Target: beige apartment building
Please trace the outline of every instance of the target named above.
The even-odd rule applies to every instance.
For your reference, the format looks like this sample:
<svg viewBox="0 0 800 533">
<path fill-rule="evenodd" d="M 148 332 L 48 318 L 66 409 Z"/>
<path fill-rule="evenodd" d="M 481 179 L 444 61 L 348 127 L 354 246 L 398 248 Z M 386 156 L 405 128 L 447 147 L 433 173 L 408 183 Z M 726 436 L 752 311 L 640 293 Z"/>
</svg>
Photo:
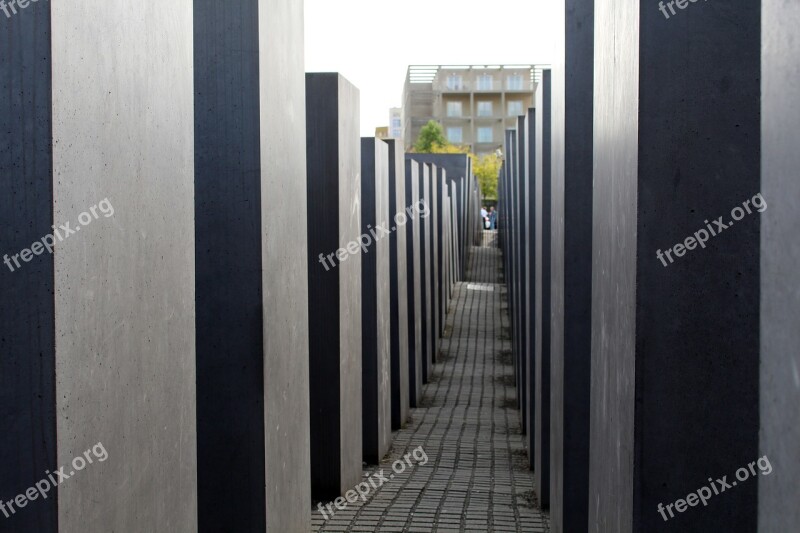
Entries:
<svg viewBox="0 0 800 533">
<path fill-rule="evenodd" d="M 447 139 L 453 144 L 465 146 L 478 155 L 492 153 L 503 146 L 505 129 L 516 127 L 516 118 L 535 104 L 534 91 L 542 69 L 548 67 L 540 65 L 468 66 L 434 66 L 414 65 L 409 67 L 403 94 L 403 138 L 407 147 L 413 146 L 422 127 L 432 119 L 442 124 Z"/>
</svg>

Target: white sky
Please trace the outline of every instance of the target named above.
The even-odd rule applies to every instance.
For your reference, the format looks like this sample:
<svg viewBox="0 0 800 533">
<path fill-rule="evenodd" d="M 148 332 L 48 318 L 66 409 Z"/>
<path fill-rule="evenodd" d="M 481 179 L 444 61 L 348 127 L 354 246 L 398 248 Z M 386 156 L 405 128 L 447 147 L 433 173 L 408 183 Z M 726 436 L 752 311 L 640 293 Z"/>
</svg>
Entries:
<svg viewBox="0 0 800 533">
<path fill-rule="evenodd" d="M 305 0 L 305 71 L 310 72 L 339 72 L 361 90 L 361 136 L 373 136 L 375 127 L 389 125 L 389 107 L 400 107 L 407 66 L 411 64 L 446 64 L 455 65 L 552 63 L 553 31 L 552 0 L 394 0 Z"/>
</svg>

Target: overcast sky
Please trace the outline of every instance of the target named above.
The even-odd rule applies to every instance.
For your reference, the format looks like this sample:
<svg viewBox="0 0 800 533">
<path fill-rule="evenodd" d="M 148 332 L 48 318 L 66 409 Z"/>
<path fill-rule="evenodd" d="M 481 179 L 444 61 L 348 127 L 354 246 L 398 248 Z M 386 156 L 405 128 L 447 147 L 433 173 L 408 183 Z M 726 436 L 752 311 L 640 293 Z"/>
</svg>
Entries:
<svg viewBox="0 0 800 533">
<path fill-rule="evenodd" d="M 400 105 L 407 66 L 411 64 L 523 64 L 552 62 L 553 43 L 552 2 L 547 0 L 492 0 L 486 1 L 464 0 L 404 0 L 400 1 L 368 0 L 305 0 L 305 68 L 307 72 L 339 72 L 361 90 L 361 136 L 373 136 L 375 127 L 388 125 L 388 108 Z"/>
</svg>

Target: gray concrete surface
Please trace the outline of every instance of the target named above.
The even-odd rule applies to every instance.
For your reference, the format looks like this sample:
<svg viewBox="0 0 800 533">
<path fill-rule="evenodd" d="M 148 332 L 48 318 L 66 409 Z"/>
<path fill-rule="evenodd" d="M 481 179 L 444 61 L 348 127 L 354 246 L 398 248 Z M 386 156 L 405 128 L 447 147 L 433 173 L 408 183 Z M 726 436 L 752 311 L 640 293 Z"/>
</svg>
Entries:
<svg viewBox="0 0 800 533">
<path fill-rule="evenodd" d="M 550 474 L 550 439 L 551 397 L 550 393 L 551 373 L 551 322 L 552 318 L 551 295 L 552 284 L 551 274 L 552 210 L 551 125 L 552 115 L 551 70 L 545 69 L 536 90 L 536 136 L 537 140 L 535 182 L 536 205 L 534 209 L 536 214 L 535 229 L 536 234 L 535 273 L 536 280 L 534 312 L 536 319 L 534 337 L 535 391 L 534 438 L 534 468 L 539 505 L 543 508 L 549 508 Z"/>
<path fill-rule="evenodd" d="M 304 19 L 303 4 L 292 0 L 260 0 L 259 5 L 259 45 L 262 52 L 259 59 L 261 82 L 261 125 L 262 181 L 261 200 L 264 212 L 279 215 L 290 231 L 275 231 L 277 221 L 268 216 L 262 218 L 262 289 L 264 296 L 264 367 L 266 451 L 266 503 L 268 532 L 300 531 L 308 529 L 308 516 L 302 511 L 310 506 L 310 445 L 309 380 L 308 271 L 306 267 L 309 252 L 307 240 L 302 238 L 307 232 L 307 203 L 303 200 L 307 190 L 305 142 L 306 134 L 304 59 L 302 39 Z M 276 47 L 276 42 L 293 43 Z"/>
<path fill-rule="evenodd" d="M 419 219 L 422 269 L 421 268 L 422 298 L 422 340 L 423 344 L 422 359 L 423 384 L 427 384 L 431 374 L 433 365 L 434 327 L 432 292 L 433 266 L 431 224 L 430 215 L 423 217 L 422 214 L 416 214 Z M 431 180 L 431 174 L 435 173 L 435 165 L 427 163 L 420 163 L 421 171 L 419 185 L 420 201 L 429 206 L 431 205 L 429 189 Z M 419 209 L 420 203 L 415 207 Z"/>
<path fill-rule="evenodd" d="M 524 250 L 524 271 L 523 275 L 527 281 L 523 297 L 525 306 L 528 311 L 524 326 L 528 331 L 526 347 L 526 376 L 524 390 L 520 392 L 520 399 L 526 406 L 526 438 L 528 458 L 533 465 L 535 445 L 535 407 L 536 397 L 534 386 L 536 382 L 535 347 L 535 328 L 537 319 L 535 312 L 536 284 L 535 254 L 536 246 L 536 233 L 535 229 L 536 219 L 536 195 L 535 178 L 537 165 L 536 150 L 536 126 L 537 122 L 535 109 L 530 107 L 527 111 L 525 123 L 525 136 L 524 153 L 520 152 L 520 157 L 525 157 L 527 177 L 524 200 L 527 206 L 524 218 L 522 223 L 527 225 L 526 239 Z"/>
<path fill-rule="evenodd" d="M 311 478 L 313 499 L 331 500 L 359 483 L 362 463 L 362 411 L 361 258 L 347 250 L 348 243 L 357 242 L 361 233 L 360 218 L 360 178 L 359 91 L 340 75 L 333 73 L 306 74 L 308 199 L 309 303 L 311 441 Z M 335 254 L 335 266 L 324 267 L 317 258 L 319 254 Z"/>
<path fill-rule="evenodd" d="M 101 441 L 108 454 L 107 460 L 91 464 L 61 485 L 58 496 L 58 528 L 62 531 L 103 531 L 144 530 L 197 531 L 195 320 L 194 129 L 192 59 L 192 3 L 182 0 L 131 16 L 131 6 L 112 2 L 39 3 L 52 9 L 53 215 L 56 222 L 75 221 L 78 214 L 106 197 L 113 206 L 114 216 L 97 220 L 60 243 L 55 252 L 55 358 L 57 430 L 57 465 L 67 465 L 91 446 Z M 41 464 L 38 480 L 55 464 Z M 151 50 L 158 49 L 159 60 L 155 62 Z"/>
<path fill-rule="evenodd" d="M 195 262 L 197 316 L 195 326 L 197 347 L 198 531 L 209 531 L 225 529 L 266 530 L 264 367 L 261 218 L 266 215 L 259 200 L 262 187 L 260 131 L 260 94 L 257 1 L 243 0 L 231 4 L 199 3 L 194 9 L 195 183 L 196 258 Z M 229 453 L 232 440 L 240 445 L 241 453 Z"/>
<path fill-rule="evenodd" d="M 759 454 L 767 456 L 774 469 L 770 476 L 759 476 L 758 499 L 758 530 L 765 533 L 777 533 L 800 530 L 800 460 L 797 453 L 800 440 L 800 354 L 797 349 L 800 344 L 800 272 L 797 267 L 800 262 L 800 245 L 797 238 L 800 216 L 796 203 L 800 195 L 800 184 L 795 173 L 800 166 L 800 151 L 796 132 L 800 119 L 800 90 L 798 86 L 800 43 L 793 35 L 800 23 L 800 5 L 790 0 L 763 0 L 762 5 L 762 166 L 761 191 L 769 206 L 762 215 L 761 236 L 761 288 L 760 445 Z"/>
<path fill-rule="evenodd" d="M 716 235 L 702 248 L 686 251 L 665 267 L 656 254 L 684 241 L 717 217 L 727 226 L 733 209 L 759 192 L 760 88 L 758 77 L 760 50 L 760 5 L 756 2 L 697 3 L 667 19 L 655 6 L 595 1 L 594 158 L 591 431 L 589 522 L 594 531 L 754 531 L 757 526 L 757 481 L 751 480 L 715 497 L 713 505 L 693 507 L 665 522 L 657 508 L 683 498 L 712 477 L 729 476 L 758 457 L 759 317 L 759 215 L 755 212 Z"/>
<path fill-rule="evenodd" d="M 551 482 L 550 499 L 551 529 L 555 532 L 583 531 L 588 524 L 589 486 L 589 410 L 591 350 L 592 203 L 593 179 L 592 171 L 593 99 L 593 39 L 594 35 L 593 0 L 562 0 L 557 3 L 557 26 L 566 28 L 557 45 L 558 55 L 552 73 L 552 186 L 552 236 L 551 407 Z"/>
<path fill-rule="evenodd" d="M 391 222 L 397 229 L 389 236 L 390 251 L 391 359 L 392 431 L 405 427 L 410 409 L 409 374 L 409 341 L 407 255 L 407 225 L 397 225 L 393 218 L 399 213 L 403 213 L 407 207 L 405 189 L 405 159 L 402 141 L 393 139 L 385 140 L 388 146 L 389 166 L 389 195 Z"/>
<path fill-rule="evenodd" d="M 528 369 L 530 358 L 530 330 L 528 326 L 529 314 L 528 287 L 529 280 L 526 274 L 529 266 L 527 252 L 527 244 L 529 240 L 528 213 L 530 206 L 527 200 L 529 195 L 528 189 L 534 183 L 528 170 L 526 156 L 527 137 L 526 116 L 519 116 L 517 120 L 516 153 L 517 162 L 519 205 L 518 236 L 519 244 L 518 287 L 519 309 L 518 318 L 521 386 L 519 390 L 521 423 L 523 434 L 528 432 L 526 395 L 525 391 L 529 388 L 528 375 Z"/>
<path fill-rule="evenodd" d="M 411 407 L 416 407 L 422 396 L 423 375 L 422 356 L 423 345 L 422 332 L 422 311 L 421 294 L 422 288 L 420 246 L 420 235 L 419 216 L 412 219 L 408 217 L 405 226 L 407 231 L 408 293 L 409 333 L 409 379 L 410 401 Z M 405 183 L 406 201 L 409 206 L 414 205 L 419 199 L 419 185 L 420 165 L 416 161 L 407 159 L 405 167 L 406 171 Z"/>
<path fill-rule="evenodd" d="M 379 139 L 361 137 L 361 227 L 362 243 L 366 243 L 365 234 L 372 242 L 361 249 L 362 313 L 362 417 L 363 460 L 369 464 L 378 464 L 388 450 L 391 438 L 391 372 L 390 349 L 390 293 L 389 240 L 379 227 L 389 232 L 393 224 L 390 220 L 389 197 L 389 157 L 387 144 Z"/>
<path fill-rule="evenodd" d="M 54 301 L 54 260 L 51 254 L 35 256 L 26 263 L 18 255 L 19 269 L 14 263 L 14 256 L 37 240 L 53 232 L 54 216 L 52 141 L 52 61 L 50 4 L 42 2 L 28 6 L 24 17 L 0 18 L 0 33 L 3 37 L 3 51 L 0 55 L 0 86 L 4 89 L 0 102 L 0 225 L 0 253 L 10 264 L 0 264 L 0 413 L 3 436 L 0 440 L 0 499 L 7 501 L 23 491 L 57 463 L 56 420 Z M 35 513 L 31 508 L 0 517 L 0 531 L 57 531 L 58 501 L 54 490 L 49 499 L 36 501 Z M 91 197 L 92 203 L 81 208 L 88 207 L 103 199 Z M 73 225 L 78 214 L 79 210 L 70 214 Z M 97 225 L 108 221 L 102 218 Z"/>
</svg>

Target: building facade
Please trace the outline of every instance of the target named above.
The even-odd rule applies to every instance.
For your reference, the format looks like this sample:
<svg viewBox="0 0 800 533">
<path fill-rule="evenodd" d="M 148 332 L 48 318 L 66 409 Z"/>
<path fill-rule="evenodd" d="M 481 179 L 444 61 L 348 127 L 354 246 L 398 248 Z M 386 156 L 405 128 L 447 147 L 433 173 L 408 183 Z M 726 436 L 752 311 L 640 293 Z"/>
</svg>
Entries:
<svg viewBox="0 0 800 533">
<path fill-rule="evenodd" d="M 534 106 L 534 93 L 543 65 L 465 66 L 431 66 L 413 65 L 409 67 L 404 88 L 402 113 L 403 137 L 406 146 L 413 146 L 422 127 L 431 119 L 441 123 L 449 143 L 466 147 L 477 154 L 493 153 L 503 145 L 505 129 L 516 127 L 517 117 L 524 114 L 527 109 Z"/>
</svg>

